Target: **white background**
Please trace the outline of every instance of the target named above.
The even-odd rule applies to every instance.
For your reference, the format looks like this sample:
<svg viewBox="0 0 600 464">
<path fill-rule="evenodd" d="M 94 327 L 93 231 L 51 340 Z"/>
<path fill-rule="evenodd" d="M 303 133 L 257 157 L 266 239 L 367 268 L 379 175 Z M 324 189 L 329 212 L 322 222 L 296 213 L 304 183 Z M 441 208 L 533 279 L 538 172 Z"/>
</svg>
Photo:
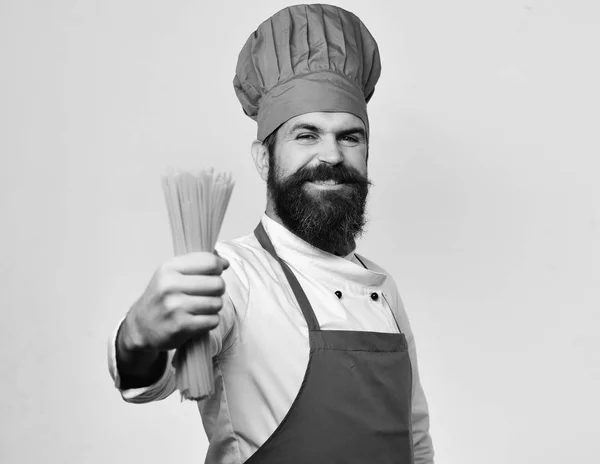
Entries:
<svg viewBox="0 0 600 464">
<path fill-rule="evenodd" d="M 370 226 L 358 248 L 393 273 L 403 296 L 417 339 L 423 384 L 429 397 L 437 464 L 596 463 L 599 455 L 600 327 L 600 116 L 600 4 L 592 0 L 401 1 L 363 0 L 338 3 L 361 17 L 380 44 L 384 70 L 370 107 L 372 130 L 370 174 L 375 183 L 369 205 Z M 221 235 L 224 240 L 251 232 L 263 211 L 265 190 L 248 153 L 256 125 L 244 115 L 231 87 L 237 55 L 249 34 L 265 19 L 287 4 L 277 1 L 6 1 L 0 1 L 0 293 L 1 303 L 0 336 L 0 462 L 5 463 L 202 463 L 207 442 L 195 404 L 179 402 L 178 394 L 156 405 L 126 405 L 113 387 L 106 366 L 106 343 L 118 320 L 144 288 L 156 267 L 173 253 L 160 179 L 167 166 L 192 167 L 209 166 L 232 171 L 237 183 Z"/>
</svg>

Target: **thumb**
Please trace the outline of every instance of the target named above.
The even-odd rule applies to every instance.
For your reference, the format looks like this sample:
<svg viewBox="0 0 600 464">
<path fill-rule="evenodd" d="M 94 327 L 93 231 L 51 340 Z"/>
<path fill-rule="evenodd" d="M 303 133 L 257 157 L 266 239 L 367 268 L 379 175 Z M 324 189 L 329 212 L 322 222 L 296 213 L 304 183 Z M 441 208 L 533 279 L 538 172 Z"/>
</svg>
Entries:
<svg viewBox="0 0 600 464">
<path fill-rule="evenodd" d="M 228 268 L 229 268 L 230 264 L 228 260 L 224 258 L 223 258 L 215 249 L 214 254 L 220 258 L 221 266 L 222 264 L 222 269 L 225 270 Z"/>
</svg>

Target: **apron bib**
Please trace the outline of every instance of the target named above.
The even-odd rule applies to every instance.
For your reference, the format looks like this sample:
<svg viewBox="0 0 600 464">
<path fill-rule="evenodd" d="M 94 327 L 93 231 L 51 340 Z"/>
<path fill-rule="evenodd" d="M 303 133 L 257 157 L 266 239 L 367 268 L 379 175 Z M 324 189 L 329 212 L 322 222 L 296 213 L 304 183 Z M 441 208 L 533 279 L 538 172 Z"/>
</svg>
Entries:
<svg viewBox="0 0 600 464">
<path fill-rule="evenodd" d="M 406 338 L 403 333 L 388 333 L 353 331 L 321 330 L 316 316 L 304 291 L 290 268 L 278 256 L 261 222 L 254 232 L 261 246 L 279 262 L 299 304 L 308 325 L 310 350 L 308 365 L 301 387 L 289 411 L 272 435 L 245 463 L 252 464 L 414 464 L 411 429 L 411 417 L 412 373 Z"/>
</svg>

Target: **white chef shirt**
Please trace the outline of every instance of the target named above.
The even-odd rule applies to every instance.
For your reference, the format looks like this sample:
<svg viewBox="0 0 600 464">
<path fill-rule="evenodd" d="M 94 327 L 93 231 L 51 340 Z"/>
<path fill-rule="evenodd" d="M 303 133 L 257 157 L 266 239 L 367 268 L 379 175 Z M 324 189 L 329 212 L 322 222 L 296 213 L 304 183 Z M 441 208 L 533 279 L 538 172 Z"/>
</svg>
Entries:
<svg viewBox="0 0 600 464">
<path fill-rule="evenodd" d="M 241 464 L 253 454 L 275 430 L 290 408 L 297 395 L 307 367 L 309 348 L 307 323 L 279 264 L 259 243 L 253 233 L 234 240 L 218 243 L 216 251 L 230 262 L 230 267 L 222 274 L 226 287 L 219 326 L 210 332 L 215 372 L 215 394 L 197 404 L 209 441 L 206 463 L 225 464 Z M 262 223 L 278 255 L 293 271 L 311 303 L 322 330 L 348 330 L 395 333 L 400 329 L 407 338 L 413 371 L 412 430 L 416 464 L 433 464 L 433 450 L 429 433 L 429 418 L 426 400 L 419 380 L 413 335 L 393 278 L 373 262 L 361 256 L 364 267 L 353 252 L 344 257 L 335 256 L 310 245 L 264 214 Z M 174 370 L 171 364 L 172 351 L 164 375 L 149 387 L 121 390 L 115 352 L 116 331 L 109 343 L 109 370 L 124 400 L 133 403 L 142 403 L 164 399 L 176 390 Z"/>
</svg>

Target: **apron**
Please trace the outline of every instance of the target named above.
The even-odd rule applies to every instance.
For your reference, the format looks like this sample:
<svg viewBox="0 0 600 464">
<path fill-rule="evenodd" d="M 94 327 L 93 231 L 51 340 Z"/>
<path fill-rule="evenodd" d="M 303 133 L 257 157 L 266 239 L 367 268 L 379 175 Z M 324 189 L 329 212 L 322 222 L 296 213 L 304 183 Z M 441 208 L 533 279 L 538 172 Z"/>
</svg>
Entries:
<svg viewBox="0 0 600 464">
<path fill-rule="evenodd" d="M 245 463 L 252 464 L 414 464 L 411 428 L 412 373 L 406 338 L 403 333 L 389 333 L 330 330 L 322 331 L 309 301 L 292 271 L 277 255 L 264 227 L 260 222 L 255 231 L 258 241 L 281 265 L 308 325 L 310 353 L 307 369 L 299 391 L 290 409 L 275 431 L 266 441 Z"/>
</svg>

